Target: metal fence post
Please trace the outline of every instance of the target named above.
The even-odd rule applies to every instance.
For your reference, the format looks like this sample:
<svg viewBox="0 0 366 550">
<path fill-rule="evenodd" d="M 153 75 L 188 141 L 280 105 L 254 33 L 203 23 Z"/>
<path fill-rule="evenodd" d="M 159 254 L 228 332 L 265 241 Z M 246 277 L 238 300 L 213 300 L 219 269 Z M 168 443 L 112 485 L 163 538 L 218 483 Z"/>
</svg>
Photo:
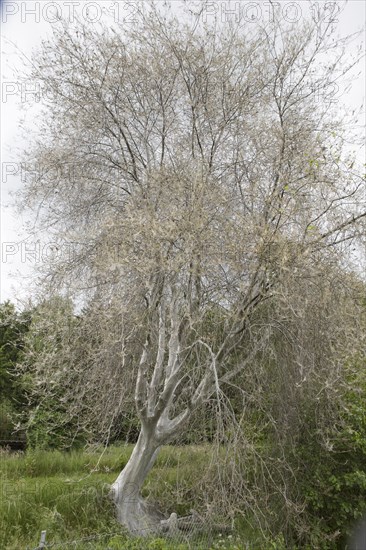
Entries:
<svg viewBox="0 0 366 550">
<path fill-rule="evenodd" d="M 42 531 L 41 534 L 40 542 L 37 550 L 40 550 L 45 548 L 46 546 L 46 531 Z"/>
</svg>

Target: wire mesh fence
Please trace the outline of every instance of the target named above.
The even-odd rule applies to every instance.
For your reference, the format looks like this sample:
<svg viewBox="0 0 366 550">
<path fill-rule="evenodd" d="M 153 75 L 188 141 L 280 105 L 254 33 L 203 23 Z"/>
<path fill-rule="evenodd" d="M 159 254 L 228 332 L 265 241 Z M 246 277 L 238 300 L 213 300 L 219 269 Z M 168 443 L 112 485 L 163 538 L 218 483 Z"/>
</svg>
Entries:
<svg viewBox="0 0 366 550">
<path fill-rule="evenodd" d="M 232 528 L 227 525 L 217 523 L 214 525 L 194 515 L 179 518 L 173 513 L 168 520 L 162 521 L 160 529 L 152 533 L 151 526 L 134 533 L 129 533 L 129 537 L 134 540 L 133 549 L 145 550 L 148 548 L 152 548 L 151 543 L 157 539 L 165 539 L 168 548 L 191 550 L 207 550 L 220 547 L 220 537 L 227 535 L 231 538 Z M 127 542 L 127 536 L 126 532 L 109 532 L 101 534 L 96 534 L 88 536 L 75 540 L 71 540 L 52 542 L 47 542 L 47 532 L 42 530 L 38 546 L 34 547 L 29 547 L 25 550 L 38 550 L 72 548 L 95 548 L 97 544 L 102 546 L 106 550 L 112 550 L 115 548 L 119 548 L 118 543 L 122 544 Z M 218 546 L 213 546 L 216 540 Z"/>
</svg>

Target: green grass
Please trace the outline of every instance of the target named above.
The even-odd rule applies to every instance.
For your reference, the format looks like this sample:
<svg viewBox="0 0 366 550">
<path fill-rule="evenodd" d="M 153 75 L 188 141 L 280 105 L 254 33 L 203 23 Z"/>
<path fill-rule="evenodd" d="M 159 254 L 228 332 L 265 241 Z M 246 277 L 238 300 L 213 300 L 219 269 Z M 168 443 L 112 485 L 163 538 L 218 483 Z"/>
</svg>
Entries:
<svg viewBox="0 0 366 550">
<path fill-rule="evenodd" d="M 192 547 L 186 544 L 179 545 L 159 539 L 143 540 L 129 537 L 115 520 L 112 505 L 108 497 L 109 486 L 115 479 L 127 461 L 132 451 L 132 446 L 113 446 L 104 451 L 96 448 L 93 452 L 79 451 L 64 453 L 56 451 L 43 451 L 0 455 L 0 486 L 1 490 L 0 511 L 0 549 L 17 550 L 37 547 L 42 529 L 47 531 L 47 542 L 53 544 L 97 537 L 93 540 L 85 540 L 71 547 L 80 549 L 93 548 L 171 550 L 176 549 L 181 550 Z M 162 506 L 181 514 L 187 513 L 192 506 L 195 484 L 202 476 L 207 464 L 209 447 L 165 447 L 162 451 L 145 485 L 144 494 L 153 496 Z M 226 548 L 226 543 L 217 543 L 217 548 Z M 193 548 L 202 546 L 198 543 Z"/>
<path fill-rule="evenodd" d="M 40 452 L 15 455 L 3 455 L 0 468 L 1 476 L 1 490 L 0 515 L 1 519 L 0 548 L 17 549 L 29 547 L 36 547 L 42 530 L 47 530 L 47 540 L 51 542 L 82 538 L 94 532 L 102 533 L 117 529 L 109 501 L 106 497 L 106 484 L 111 483 L 122 461 L 128 459 L 131 449 L 123 448 L 105 453 L 97 467 L 100 454 L 76 452 L 62 454 L 58 452 Z"/>
</svg>

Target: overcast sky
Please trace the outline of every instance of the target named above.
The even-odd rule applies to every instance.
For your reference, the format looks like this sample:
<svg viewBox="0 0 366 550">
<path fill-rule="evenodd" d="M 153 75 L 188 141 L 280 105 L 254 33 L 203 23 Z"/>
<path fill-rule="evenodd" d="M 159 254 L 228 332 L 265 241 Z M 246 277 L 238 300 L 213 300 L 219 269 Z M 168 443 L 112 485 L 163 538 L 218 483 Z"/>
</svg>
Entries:
<svg viewBox="0 0 366 550">
<path fill-rule="evenodd" d="M 92 25 L 101 20 L 108 21 L 119 20 L 126 24 L 132 24 L 135 13 L 136 2 L 132 1 L 126 2 L 107 0 L 95 2 L 81 0 L 75 1 L 8 1 L 2 2 L 2 31 L 1 88 L 2 92 L 1 109 L 1 201 L 2 205 L 1 224 L 1 280 L 0 301 L 10 299 L 16 302 L 27 297 L 27 281 L 31 274 L 34 257 L 31 253 L 35 246 L 35 239 L 23 228 L 24 222 L 11 206 L 11 193 L 22 187 L 22 176 L 17 157 L 17 148 L 26 145 L 26 139 L 22 137 L 19 129 L 22 118 L 26 116 L 27 127 L 31 128 L 39 109 L 38 98 L 31 86 L 25 88 L 20 86 L 17 79 L 16 71 L 29 57 L 31 50 L 39 45 L 41 40 L 51 33 L 59 14 L 71 20 L 76 13 Z M 242 17 L 246 17 L 244 24 L 252 24 L 248 21 L 253 16 L 264 22 L 270 15 L 270 3 L 262 0 L 257 2 L 218 1 L 210 3 L 205 17 L 212 17 L 215 10 L 221 18 L 230 17 L 229 12 L 232 11 Z M 343 13 L 339 14 L 338 31 L 343 36 L 359 31 L 365 24 L 365 10 L 366 2 L 362 0 L 350 0 Z M 354 80 L 348 93 L 337 92 L 337 100 L 352 110 L 364 104 L 365 96 L 365 62 L 363 59 L 353 73 Z M 294 2 L 282 1 L 279 7 L 284 17 L 296 24 L 306 13 L 307 0 Z M 359 159 L 365 163 L 365 147 L 358 147 L 357 154 Z M 360 127 L 366 123 L 364 109 L 359 118 Z M 174 10 L 178 10 L 181 4 L 179 0 L 171 2 Z M 358 39 L 358 44 L 364 43 L 365 31 Z M 340 4 L 336 2 L 328 2 L 329 5 Z"/>
</svg>

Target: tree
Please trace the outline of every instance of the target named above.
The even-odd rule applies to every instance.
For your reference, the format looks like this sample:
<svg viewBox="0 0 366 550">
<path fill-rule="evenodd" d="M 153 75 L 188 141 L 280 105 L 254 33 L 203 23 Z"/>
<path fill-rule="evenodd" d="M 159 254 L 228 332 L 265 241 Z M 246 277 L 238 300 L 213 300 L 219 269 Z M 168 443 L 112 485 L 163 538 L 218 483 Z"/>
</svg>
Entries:
<svg viewBox="0 0 366 550">
<path fill-rule="evenodd" d="M 73 382 L 72 373 L 68 372 L 70 368 L 70 354 L 65 351 L 71 349 L 75 358 L 76 353 L 76 347 L 72 341 L 73 335 L 78 326 L 78 318 L 74 315 L 72 302 L 58 295 L 40 303 L 33 309 L 28 331 L 24 338 L 22 355 L 18 358 L 17 371 L 24 394 L 24 405 L 20 418 L 20 422 L 26 433 L 28 447 L 41 449 L 54 448 L 64 449 L 81 442 L 85 439 L 85 432 L 78 426 L 77 417 L 70 409 L 70 405 L 67 399 L 68 387 Z"/>
<path fill-rule="evenodd" d="M 25 335 L 29 329 L 31 310 L 25 310 L 22 312 L 18 312 L 15 307 L 9 300 L 0 305 L 0 405 L 1 423 L 0 438 L 1 442 L 15 447 L 24 445 L 23 437 L 14 435 L 16 420 L 16 416 L 20 411 L 24 405 L 26 400 L 23 388 L 17 375 L 17 363 L 23 351 Z"/>
<path fill-rule="evenodd" d="M 161 446 L 174 440 L 187 426 L 193 412 L 249 366 L 271 345 L 271 336 L 282 329 L 270 319 L 260 321 L 255 312 L 278 296 L 292 278 L 322 280 L 326 264 L 339 266 L 335 258 L 348 259 L 350 244 L 363 234 L 366 211 L 362 202 L 362 179 L 352 160 L 344 152 L 344 122 L 325 101 L 333 83 L 351 68 L 342 60 L 341 44 L 331 39 L 335 16 L 318 9 L 297 29 L 276 18 L 270 23 L 241 32 L 240 25 L 211 26 L 198 16 L 185 24 L 153 4 L 139 11 L 139 21 L 128 30 L 117 25 L 99 31 L 84 25 L 61 25 L 35 58 L 32 76 L 46 88 L 43 133 L 26 158 L 37 166 L 23 193 L 23 205 L 35 207 L 59 250 L 44 266 L 45 283 L 85 300 L 118 311 L 122 352 L 115 378 L 131 371 L 135 379 L 135 404 L 142 428 L 132 456 L 112 487 L 119 521 L 135 533 L 158 528 L 160 518 L 142 498 L 139 492 Z M 84 372 L 84 392 L 91 391 L 96 401 L 111 403 L 106 379 L 99 394 L 90 380 L 103 373 L 103 366 L 94 361 L 94 374 Z M 111 317 L 104 313 L 106 332 L 112 331 Z M 299 296 L 297 306 L 307 297 Z"/>
<path fill-rule="evenodd" d="M 18 374 L 21 374 L 21 382 L 27 393 L 28 407 L 23 416 L 23 423 L 26 428 L 29 447 L 67 449 L 79 442 L 110 442 L 123 434 L 127 440 L 134 427 L 128 424 L 136 420 L 130 416 L 133 409 L 133 384 L 128 382 L 128 371 L 131 360 L 125 361 L 126 347 L 121 340 L 121 330 L 126 329 L 126 322 L 123 326 L 110 304 L 108 312 L 95 301 L 91 307 L 86 308 L 76 315 L 72 301 L 57 294 L 38 304 L 33 313 L 32 320 L 24 342 L 24 351 L 18 363 Z M 111 404 L 98 401 L 98 394 L 109 395 Z M 124 364 L 123 377 L 121 380 L 121 364 Z M 101 379 L 101 368 L 104 374 Z"/>
</svg>

